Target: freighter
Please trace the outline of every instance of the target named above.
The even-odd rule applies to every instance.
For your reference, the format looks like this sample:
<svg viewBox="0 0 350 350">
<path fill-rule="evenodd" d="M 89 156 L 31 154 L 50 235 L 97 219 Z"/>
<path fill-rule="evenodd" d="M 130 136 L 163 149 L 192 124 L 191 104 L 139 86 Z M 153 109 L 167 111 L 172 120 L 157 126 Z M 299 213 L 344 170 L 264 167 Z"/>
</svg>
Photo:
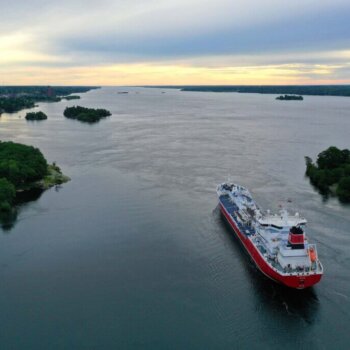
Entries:
<svg viewBox="0 0 350 350">
<path fill-rule="evenodd" d="M 217 188 L 220 210 L 226 219 L 260 271 L 272 280 L 292 288 L 303 289 L 314 285 L 319 282 L 323 274 L 323 267 L 318 258 L 316 245 L 310 243 L 304 232 L 307 221 L 296 212 L 293 216 L 285 209 L 281 209 L 278 214 L 273 214 L 269 211 L 263 212 L 255 202 L 247 189 L 241 186 L 231 183 L 222 183 Z"/>
</svg>

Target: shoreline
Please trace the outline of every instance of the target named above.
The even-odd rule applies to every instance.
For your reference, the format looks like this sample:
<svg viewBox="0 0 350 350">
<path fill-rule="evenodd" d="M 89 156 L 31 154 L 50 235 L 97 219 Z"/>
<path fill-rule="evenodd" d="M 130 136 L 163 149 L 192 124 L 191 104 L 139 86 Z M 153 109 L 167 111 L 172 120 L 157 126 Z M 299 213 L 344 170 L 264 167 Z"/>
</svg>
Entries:
<svg viewBox="0 0 350 350">
<path fill-rule="evenodd" d="M 58 166 L 54 163 L 48 165 L 48 174 L 42 179 L 35 182 L 29 184 L 24 187 L 20 188 L 16 190 L 16 193 L 21 193 L 35 189 L 47 190 L 48 189 L 54 186 L 63 184 L 68 182 L 72 179 L 71 178 L 63 174 Z"/>
</svg>

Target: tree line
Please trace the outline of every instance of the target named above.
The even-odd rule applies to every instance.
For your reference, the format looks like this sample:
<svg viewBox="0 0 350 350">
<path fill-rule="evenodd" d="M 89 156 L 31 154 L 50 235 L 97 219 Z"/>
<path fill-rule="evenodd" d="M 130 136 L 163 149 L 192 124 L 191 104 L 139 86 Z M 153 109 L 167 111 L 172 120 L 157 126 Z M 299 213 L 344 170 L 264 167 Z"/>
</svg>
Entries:
<svg viewBox="0 0 350 350">
<path fill-rule="evenodd" d="M 332 146 L 325 150 L 319 153 L 315 165 L 310 157 L 305 157 L 306 163 L 306 174 L 310 179 L 311 183 L 323 193 L 325 194 L 332 193 L 336 194 L 341 201 L 346 202 L 350 202 L 350 150 L 346 149 L 341 150 L 336 147 Z"/>
</svg>

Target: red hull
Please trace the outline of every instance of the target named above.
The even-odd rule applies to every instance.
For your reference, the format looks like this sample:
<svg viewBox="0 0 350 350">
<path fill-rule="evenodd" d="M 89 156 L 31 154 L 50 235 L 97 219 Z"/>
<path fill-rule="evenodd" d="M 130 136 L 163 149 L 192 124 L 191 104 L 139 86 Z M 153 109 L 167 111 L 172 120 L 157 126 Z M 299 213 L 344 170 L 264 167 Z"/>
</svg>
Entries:
<svg viewBox="0 0 350 350">
<path fill-rule="evenodd" d="M 242 243 L 260 271 L 265 275 L 271 279 L 277 282 L 285 285 L 292 288 L 301 289 L 307 288 L 312 286 L 319 282 L 323 274 L 295 275 L 282 275 L 275 269 L 266 262 L 259 251 L 247 236 L 241 233 L 241 232 L 231 217 L 226 210 L 224 206 L 220 202 L 220 207 L 221 211 L 239 239 Z"/>
</svg>

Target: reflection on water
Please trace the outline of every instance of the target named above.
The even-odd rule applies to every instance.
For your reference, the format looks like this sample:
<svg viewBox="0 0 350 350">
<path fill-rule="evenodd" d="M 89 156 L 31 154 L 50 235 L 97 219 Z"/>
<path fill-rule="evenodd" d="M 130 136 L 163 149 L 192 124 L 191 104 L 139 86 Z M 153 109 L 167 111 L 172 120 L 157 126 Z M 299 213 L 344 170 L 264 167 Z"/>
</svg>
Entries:
<svg viewBox="0 0 350 350">
<path fill-rule="evenodd" d="M 72 179 L 57 192 L 53 189 L 24 198 L 16 217 L 4 224 L 12 234 L 0 236 L 0 346 L 5 349 L 123 348 L 162 349 L 267 349 L 282 348 L 347 349 L 350 339 L 348 328 L 350 321 L 350 280 L 346 272 L 350 270 L 350 209 L 333 198 L 324 201 L 305 178 L 304 156 L 315 158 L 320 151 L 332 145 L 349 149 L 350 98 L 309 97 L 302 102 L 279 103 L 271 95 L 198 93 L 159 89 L 128 88 L 129 94 L 117 94 L 125 89 L 110 87 L 81 94 L 80 106 L 109 109 L 114 115 L 94 125 L 87 125 L 66 119 L 63 115 L 64 107 L 75 105 L 74 100 L 50 104 L 41 103 L 39 109 L 48 115 L 48 120 L 39 124 L 27 123 L 17 114 L 3 115 L 0 125 L 0 139 L 26 143 L 40 148 L 50 163 L 56 161 Z M 217 211 L 216 185 L 226 180 L 230 174 L 233 181 L 246 186 L 263 208 L 277 210 L 280 198 L 291 198 L 300 213 L 309 220 L 307 235 L 316 243 L 326 273 L 314 289 L 300 291 L 290 290 L 271 281 L 258 271 Z"/>
<path fill-rule="evenodd" d="M 311 182 L 310 178 L 305 175 L 305 181 L 307 181 L 316 193 L 318 193 L 322 199 L 323 203 L 327 203 L 330 199 L 336 199 L 339 203 L 339 204 L 343 206 L 348 204 L 346 203 L 345 203 L 339 200 L 339 199 L 336 195 L 329 191 L 325 190 L 323 190 L 317 187 Z"/>
<path fill-rule="evenodd" d="M 17 193 L 15 201 L 15 205 L 17 205 L 19 206 L 32 201 L 35 201 L 40 198 L 44 191 L 45 190 L 43 190 L 39 188 L 34 188 L 29 190 L 20 192 Z"/>
<path fill-rule="evenodd" d="M 3 228 L 4 233 L 8 233 L 14 226 L 17 219 L 18 213 L 16 208 L 12 208 L 14 209 L 10 212 L 0 212 L 0 223 L 2 230 Z"/>
<path fill-rule="evenodd" d="M 3 230 L 7 233 L 13 229 L 15 225 L 19 213 L 25 204 L 38 200 L 41 196 L 44 191 L 38 188 L 33 188 L 33 189 L 25 191 L 18 192 L 15 199 L 13 208 L 11 212 L 7 213 L 0 213 L 0 224 Z"/>
</svg>

